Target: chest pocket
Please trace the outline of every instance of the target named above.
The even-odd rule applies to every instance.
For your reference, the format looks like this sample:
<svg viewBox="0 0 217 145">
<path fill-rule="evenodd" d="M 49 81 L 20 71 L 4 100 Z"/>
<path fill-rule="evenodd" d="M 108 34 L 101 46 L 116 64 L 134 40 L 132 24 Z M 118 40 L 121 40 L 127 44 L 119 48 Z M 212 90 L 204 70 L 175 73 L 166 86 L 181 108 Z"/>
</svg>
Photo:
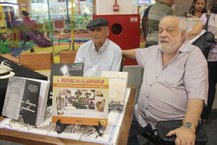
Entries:
<svg viewBox="0 0 217 145">
<path fill-rule="evenodd" d="M 110 66 L 107 61 L 107 63 L 105 62 L 103 62 L 99 64 L 101 69 L 104 70 L 110 70 Z"/>
<path fill-rule="evenodd" d="M 165 81 L 166 84 L 170 86 L 177 87 L 181 84 L 183 84 L 183 82 L 184 70 L 176 69 L 178 70 L 174 70 L 167 72 L 169 71 L 165 72 L 163 73 L 165 73 L 164 77 Z"/>
</svg>

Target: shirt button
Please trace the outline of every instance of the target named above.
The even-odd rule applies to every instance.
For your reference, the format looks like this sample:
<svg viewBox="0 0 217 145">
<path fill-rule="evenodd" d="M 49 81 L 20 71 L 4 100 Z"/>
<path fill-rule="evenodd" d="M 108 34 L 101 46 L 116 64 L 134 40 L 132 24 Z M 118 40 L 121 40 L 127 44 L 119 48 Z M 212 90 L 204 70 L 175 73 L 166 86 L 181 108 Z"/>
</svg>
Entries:
<svg viewBox="0 0 217 145">
<path fill-rule="evenodd" d="M 158 76 L 156 76 L 156 79 L 158 79 Z"/>
<path fill-rule="evenodd" d="M 145 110 L 148 110 L 148 108 L 145 108 Z"/>
<path fill-rule="evenodd" d="M 150 84 L 150 88 L 152 85 L 153 84 Z"/>
<path fill-rule="evenodd" d="M 145 97 L 148 98 L 148 96 Z"/>
</svg>

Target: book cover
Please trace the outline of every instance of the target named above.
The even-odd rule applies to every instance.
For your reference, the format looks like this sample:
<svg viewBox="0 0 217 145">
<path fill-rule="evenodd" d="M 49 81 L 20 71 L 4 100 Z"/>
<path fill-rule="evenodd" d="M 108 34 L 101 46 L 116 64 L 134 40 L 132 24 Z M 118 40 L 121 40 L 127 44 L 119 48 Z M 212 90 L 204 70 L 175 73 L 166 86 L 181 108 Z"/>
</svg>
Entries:
<svg viewBox="0 0 217 145">
<path fill-rule="evenodd" d="M 123 72 L 107 71 L 102 71 L 101 76 L 104 77 L 108 77 L 109 79 L 109 104 L 112 105 L 122 105 L 124 104 L 125 94 L 127 86 L 128 78 L 128 72 Z"/>
<path fill-rule="evenodd" d="M 40 87 L 41 83 L 40 82 L 36 82 L 31 80 L 21 80 L 25 82 L 24 91 L 22 99 L 21 106 L 19 114 L 20 115 L 20 119 L 23 119 L 23 123 L 24 122 L 31 125 L 35 125 L 36 123 L 37 110 L 38 106 L 39 96 Z"/>
<path fill-rule="evenodd" d="M 109 83 L 108 78 L 100 77 L 86 77 L 66 76 L 53 76 L 53 101 L 52 105 L 53 107 L 53 111 L 52 122 L 54 123 L 60 119 L 60 122 L 64 124 L 70 124 L 91 125 L 101 125 L 106 126 L 108 122 L 108 87 Z"/>
<path fill-rule="evenodd" d="M 51 82 L 42 80 L 34 79 L 19 77 L 13 77 L 9 78 L 6 94 L 2 113 L 4 116 L 17 120 L 21 121 L 30 125 L 37 126 L 39 126 L 44 120 L 44 116 L 46 108 L 48 95 L 49 85 L 49 83 Z"/>
<path fill-rule="evenodd" d="M 72 64 L 66 63 L 53 63 L 51 67 L 50 79 L 51 83 L 51 92 L 53 88 L 52 86 L 53 84 L 53 76 L 83 76 L 83 73 L 84 67 L 83 63 L 76 63 Z"/>
<path fill-rule="evenodd" d="M 53 65 L 52 63 L 51 72 L 51 77 L 50 79 L 52 84 L 53 75 L 54 76 L 83 76 L 83 67 L 84 69 L 83 63 L 78 63 L 70 64 L 66 63 L 68 64 L 60 63 L 54 63 Z"/>
</svg>

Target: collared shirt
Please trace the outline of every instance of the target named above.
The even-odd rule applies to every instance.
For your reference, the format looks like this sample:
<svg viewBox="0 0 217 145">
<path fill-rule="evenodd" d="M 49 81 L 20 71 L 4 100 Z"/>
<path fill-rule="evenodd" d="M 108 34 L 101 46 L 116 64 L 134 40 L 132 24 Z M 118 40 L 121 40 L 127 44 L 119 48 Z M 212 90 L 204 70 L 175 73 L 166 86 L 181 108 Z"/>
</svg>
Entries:
<svg viewBox="0 0 217 145">
<path fill-rule="evenodd" d="M 76 63 L 84 63 L 84 76 L 100 76 L 102 71 L 119 71 L 120 69 L 121 62 L 122 58 L 122 52 L 120 47 L 109 39 L 106 39 L 105 43 L 103 45 L 98 52 L 97 52 L 94 44 L 92 40 L 90 40 L 87 42 L 81 45 L 76 55 L 75 62 Z"/>
<path fill-rule="evenodd" d="M 136 56 L 138 64 L 144 67 L 143 81 L 142 84 L 135 113 L 138 121 L 142 127 L 145 127 L 148 123 L 152 124 L 153 129 L 158 121 L 163 120 L 168 120 L 183 119 L 185 115 L 189 98 L 198 98 L 204 100 L 205 104 L 207 102 L 208 82 L 208 76 L 207 63 L 200 49 L 192 45 L 188 42 L 185 42 L 180 48 L 175 56 L 170 63 L 164 66 L 162 62 L 162 51 L 158 48 L 161 46 L 157 45 L 144 49 L 137 49 Z"/>
</svg>

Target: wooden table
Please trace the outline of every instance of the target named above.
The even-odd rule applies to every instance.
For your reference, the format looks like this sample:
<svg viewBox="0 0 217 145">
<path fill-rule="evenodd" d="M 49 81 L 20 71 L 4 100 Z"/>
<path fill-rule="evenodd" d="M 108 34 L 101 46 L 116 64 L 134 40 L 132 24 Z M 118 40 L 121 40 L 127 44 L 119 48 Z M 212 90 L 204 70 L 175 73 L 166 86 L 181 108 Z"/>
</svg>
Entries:
<svg viewBox="0 0 217 145">
<path fill-rule="evenodd" d="M 5 140 L 15 142 L 26 144 L 30 144 L 32 145 L 37 144 L 44 145 L 48 144 L 61 145 L 72 145 L 70 144 L 77 145 L 99 145 L 95 143 L 85 142 L 83 142 L 79 141 L 66 139 L 55 137 L 41 135 L 28 133 L 11 130 L 5 129 L 0 128 L 0 138 L 1 140 Z M 123 113 L 124 113 L 124 117 L 121 125 L 119 135 L 117 139 L 117 144 L 120 145 L 126 145 L 129 131 L 132 120 L 133 113 L 134 109 L 135 97 L 136 93 L 136 89 L 134 87 L 132 90 L 131 88 L 130 95 L 128 101 L 126 105 L 126 108 Z M 4 119 L 2 118 L 4 117 L 0 117 L 0 120 Z"/>
</svg>

